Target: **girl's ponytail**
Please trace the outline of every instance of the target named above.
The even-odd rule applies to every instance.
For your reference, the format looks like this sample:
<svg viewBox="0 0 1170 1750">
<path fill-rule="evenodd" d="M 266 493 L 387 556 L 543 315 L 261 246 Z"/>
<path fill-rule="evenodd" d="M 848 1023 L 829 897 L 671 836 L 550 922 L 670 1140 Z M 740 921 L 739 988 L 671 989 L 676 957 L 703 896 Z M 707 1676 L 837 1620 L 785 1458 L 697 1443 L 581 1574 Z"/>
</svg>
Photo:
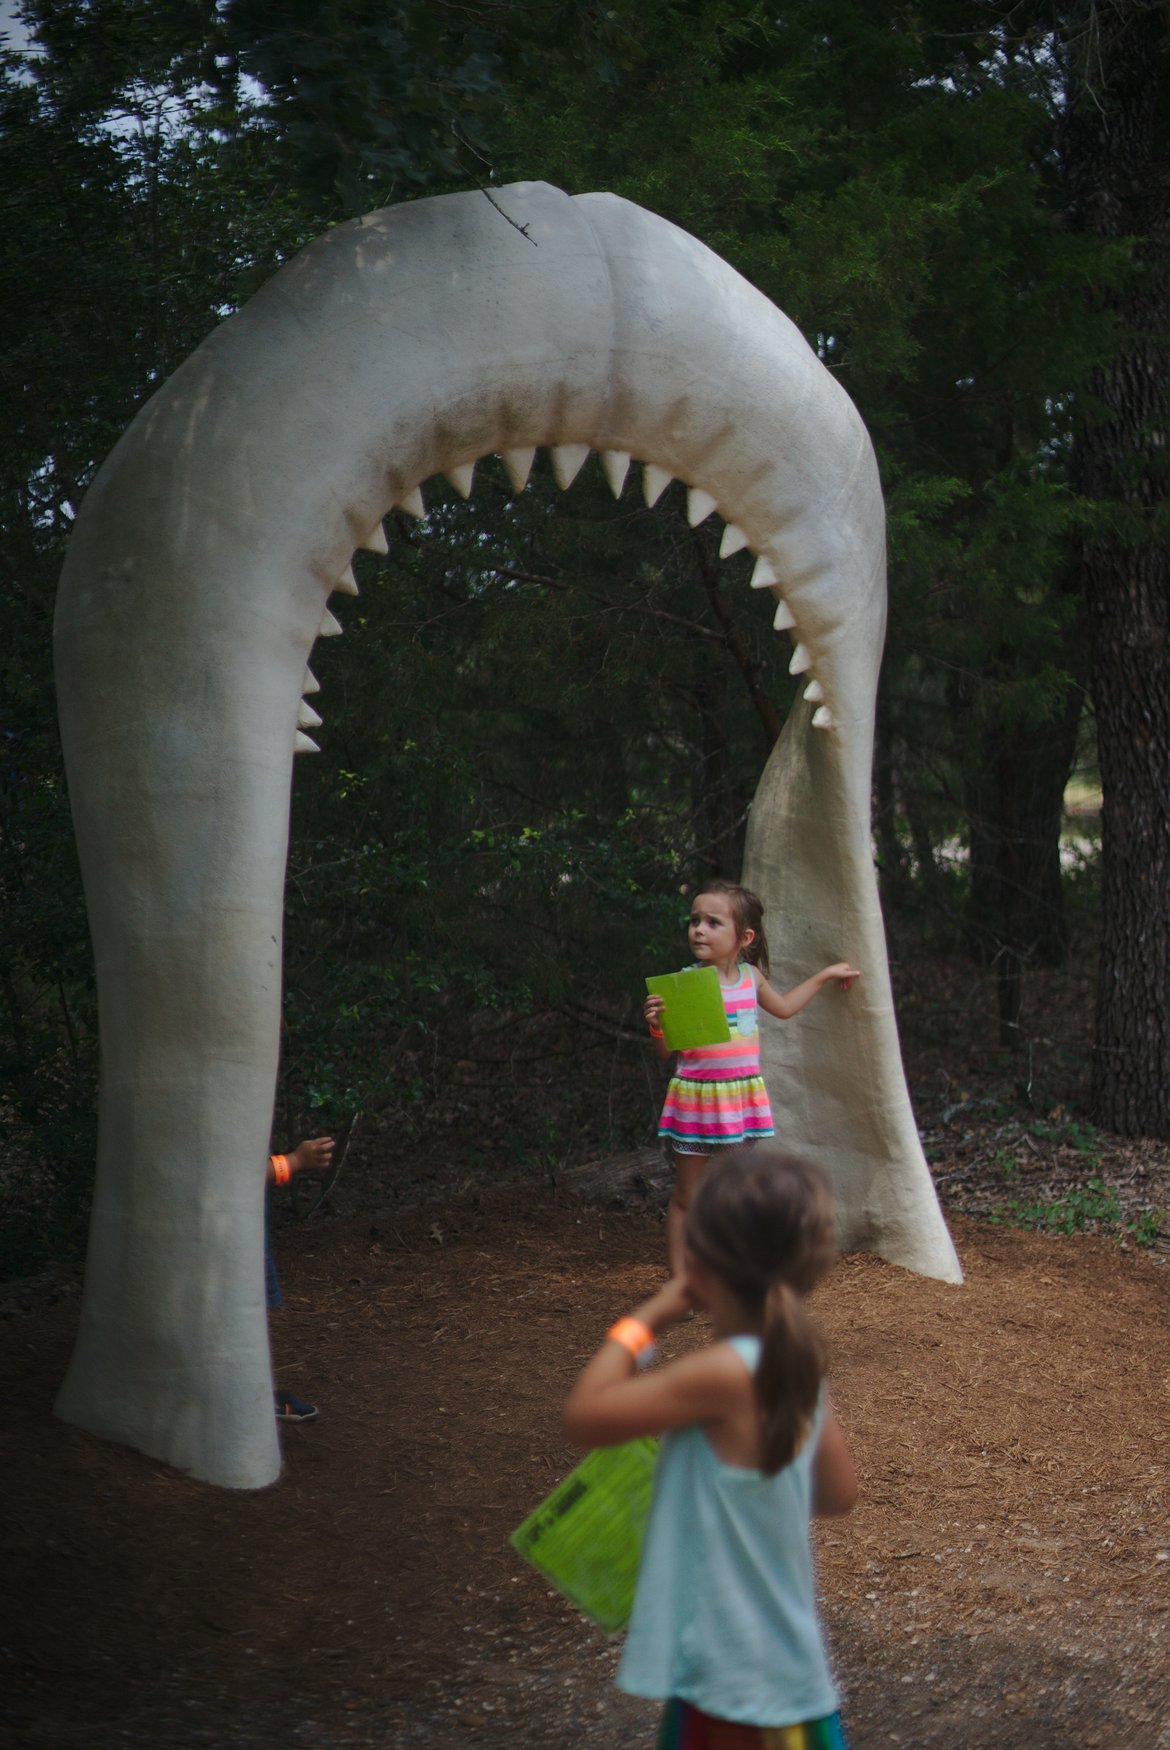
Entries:
<svg viewBox="0 0 1170 1750">
<path fill-rule="evenodd" d="M 827 1180 L 816 1168 L 766 1142 L 732 1148 L 705 1169 L 691 1205 L 686 1237 L 691 1250 L 761 1319 L 761 1360 L 754 1379 L 763 1425 L 763 1470 L 771 1475 L 792 1460 L 810 1433 L 826 1368 L 823 1345 L 803 1306 L 803 1299 L 830 1268 L 836 1254 L 833 1199 Z"/>
<path fill-rule="evenodd" d="M 773 1281 L 765 1298 L 761 1356 L 755 1382 L 763 1426 L 762 1471 L 770 1476 L 789 1464 L 803 1446 L 811 1430 L 819 1399 L 826 1363 L 823 1345 L 794 1288 L 786 1280 Z"/>
</svg>

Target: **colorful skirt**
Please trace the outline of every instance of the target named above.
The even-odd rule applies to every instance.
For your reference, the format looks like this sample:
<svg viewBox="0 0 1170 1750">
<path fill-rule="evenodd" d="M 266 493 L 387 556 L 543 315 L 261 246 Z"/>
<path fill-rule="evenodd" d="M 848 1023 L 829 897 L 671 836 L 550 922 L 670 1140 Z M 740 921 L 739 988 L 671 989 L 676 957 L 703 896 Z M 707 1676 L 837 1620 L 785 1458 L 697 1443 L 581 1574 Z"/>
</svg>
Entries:
<svg viewBox="0 0 1170 1750">
<path fill-rule="evenodd" d="M 663 1707 L 656 1750 L 847 1750 L 839 1713 L 802 1723 L 783 1726 L 757 1726 L 715 1719 L 683 1700 L 673 1698 Z"/>
<path fill-rule="evenodd" d="M 690 1079 L 675 1075 L 670 1079 L 659 1123 L 658 1138 L 668 1141 L 674 1153 L 706 1155 L 716 1148 L 726 1147 L 775 1135 L 768 1096 L 762 1076 L 757 1074 L 744 1077 L 709 1080 Z"/>
</svg>

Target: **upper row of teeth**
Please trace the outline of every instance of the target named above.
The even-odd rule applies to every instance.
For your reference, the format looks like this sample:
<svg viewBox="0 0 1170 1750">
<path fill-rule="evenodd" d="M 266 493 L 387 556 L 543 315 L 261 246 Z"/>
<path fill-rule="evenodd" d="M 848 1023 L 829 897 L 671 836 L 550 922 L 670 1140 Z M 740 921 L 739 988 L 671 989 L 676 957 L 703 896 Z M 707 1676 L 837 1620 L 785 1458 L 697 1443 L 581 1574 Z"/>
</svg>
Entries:
<svg viewBox="0 0 1170 1750">
<path fill-rule="evenodd" d="M 568 489 L 591 452 L 588 445 L 570 444 L 549 447 L 552 470 L 558 488 Z M 795 644 L 788 671 L 795 676 L 808 673 L 813 666 L 809 648 L 799 640 L 795 618 L 786 601 L 779 597 L 774 626 L 792 632 Z M 536 453 L 535 446 L 501 452 L 501 459 L 514 490 L 520 493 L 527 483 Z M 600 451 L 600 461 L 615 499 L 622 493 L 632 456 L 624 451 Z M 674 478 L 668 471 L 650 462 L 643 464 L 643 490 L 647 506 L 653 507 Z M 715 498 L 701 487 L 688 487 L 687 510 L 689 526 L 697 526 L 719 507 Z M 302 696 L 296 739 L 296 752 L 319 752 L 318 746 L 305 731 L 320 726 L 322 719 Z M 827 730 L 834 725 L 820 682 L 811 675 L 802 697 L 817 707 L 811 720 L 814 727 Z M 468 462 L 447 470 L 444 476 L 464 499 L 471 497 L 475 463 Z M 397 509 L 419 520 L 427 515 L 419 486 L 395 498 L 387 513 Z M 758 557 L 750 582 L 753 589 L 771 588 L 778 595 L 779 579 L 768 558 Z M 719 555 L 725 559 L 750 545 L 747 535 L 733 523 L 725 524 Z M 385 557 L 389 550 L 381 520 L 361 544 L 361 548 Z M 339 635 L 344 628 L 327 607 L 318 632 L 319 638 Z M 355 597 L 359 590 L 350 564 L 332 588 Z M 302 694 L 308 696 L 321 690 L 310 669 L 306 668 Z"/>
</svg>

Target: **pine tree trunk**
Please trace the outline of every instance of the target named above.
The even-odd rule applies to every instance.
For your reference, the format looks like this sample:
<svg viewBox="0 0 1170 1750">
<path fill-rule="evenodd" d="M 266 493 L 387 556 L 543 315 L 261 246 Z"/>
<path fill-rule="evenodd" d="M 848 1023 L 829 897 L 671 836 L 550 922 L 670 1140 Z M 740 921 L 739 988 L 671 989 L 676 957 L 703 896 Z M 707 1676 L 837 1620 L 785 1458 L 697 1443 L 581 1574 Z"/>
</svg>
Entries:
<svg viewBox="0 0 1170 1750">
<path fill-rule="evenodd" d="M 971 863 L 971 900 L 969 926 L 972 952 L 985 964 L 1062 965 L 1067 954 L 1068 938 L 1060 863 L 1060 837 L 1063 820 L 1063 798 L 1073 760 L 1081 706 L 1080 695 L 1072 693 L 1065 707 L 1040 728 L 1017 729 L 1007 740 L 982 749 L 983 763 L 964 785 Z"/>
<path fill-rule="evenodd" d="M 1073 766 L 1083 705 L 1083 692 L 1072 693 L 1062 713 L 1049 725 L 1049 733 L 1036 749 L 1031 765 L 1032 786 L 1028 800 L 1029 831 L 1022 838 L 1020 883 L 1025 896 L 1024 932 L 1033 961 L 1048 967 L 1063 966 L 1068 956 L 1069 938 L 1061 861 L 1061 838 L 1064 821 L 1064 797 Z"/>
<path fill-rule="evenodd" d="M 715 874 L 730 879 L 737 879 L 742 857 L 742 828 L 737 807 L 726 727 L 729 691 L 725 672 L 711 664 L 703 652 L 703 660 L 697 662 L 692 692 L 699 719 L 699 735 L 692 772 L 692 835 L 696 853 L 695 879 Z"/>
<path fill-rule="evenodd" d="M 873 831 L 876 849 L 880 891 L 883 909 L 888 912 L 896 910 L 905 899 L 908 884 L 906 862 L 898 831 L 898 813 L 895 762 L 895 737 L 885 685 L 880 685 L 876 715 L 873 786 Z"/>
<path fill-rule="evenodd" d="M 1083 549 L 1084 584 L 1094 653 L 1093 687 L 1103 790 L 1103 911 L 1092 1090 L 1098 1122 L 1122 1134 L 1170 1137 L 1170 562 L 1166 538 L 1166 448 L 1170 378 L 1170 133 L 1166 113 L 1170 9 L 1163 0 L 1118 0 L 1078 7 L 1064 29 L 1070 70 L 1065 156 L 1072 223 L 1098 238 L 1134 239 L 1135 278 L 1114 301 L 1122 332 L 1118 355 L 1097 373 L 1076 441 L 1077 485 L 1086 496 L 1109 504 L 1112 514 L 1096 523 Z"/>
</svg>

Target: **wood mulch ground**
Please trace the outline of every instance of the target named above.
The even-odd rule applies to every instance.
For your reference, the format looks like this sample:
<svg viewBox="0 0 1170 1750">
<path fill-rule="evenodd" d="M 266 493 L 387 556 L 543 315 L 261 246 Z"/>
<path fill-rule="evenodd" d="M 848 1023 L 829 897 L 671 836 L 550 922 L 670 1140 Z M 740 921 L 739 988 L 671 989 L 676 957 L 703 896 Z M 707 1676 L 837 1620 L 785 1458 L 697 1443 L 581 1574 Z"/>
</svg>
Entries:
<svg viewBox="0 0 1170 1750">
<path fill-rule="evenodd" d="M 50 1409 L 76 1327 L 77 1276 L 63 1270 L 8 1290 L 0 1323 L 0 1744 L 28 1750 L 219 1746 L 650 1746 L 655 1712 L 612 1688 L 617 1649 L 517 1561 L 506 1535 L 574 1462 L 557 1425 L 565 1388 L 609 1321 L 660 1280 L 664 1232 L 654 1192 L 599 1210 L 538 1174 L 490 1188 L 473 1171 L 460 1180 L 371 1203 L 362 1175 L 390 1173 L 393 1156 L 375 1136 L 350 1180 L 314 1219 L 281 1227 L 278 1248 L 288 1307 L 272 1319 L 278 1378 L 322 1407 L 318 1423 L 284 1430 L 285 1474 L 272 1490 L 236 1494 L 209 1488 L 54 1422 Z M 855 1750 L 888 1745 L 1044 1750 L 1051 1745 L 1170 1747 L 1169 1267 L 1159 1211 L 1170 1205 L 1170 1148 L 1105 1140 L 1075 1114 L 1084 1035 L 1075 982 L 1035 985 L 1036 1038 L 1009 1058 L 972 1038 L 971 1016 L 995 1007 L 969 966 L 934 962 L 928 978 L 896 966 L 910 1075 L 923 1133 L 968 1279 L 961 1288 L 924 1280 L 866 1254 L 844 1257 L 814 1307 L 832 1343 L 835 1394 L 858 1461 L 863 1494 L 855 1514 L 817 1530 L 824 1612 Z M 1005 1214 L 1069 1231 L 1036 1231 L 1002 1221 Z M 677 1347 L 700 1339 L 695 1325 L 670 1339 Z"/>
</svg>

